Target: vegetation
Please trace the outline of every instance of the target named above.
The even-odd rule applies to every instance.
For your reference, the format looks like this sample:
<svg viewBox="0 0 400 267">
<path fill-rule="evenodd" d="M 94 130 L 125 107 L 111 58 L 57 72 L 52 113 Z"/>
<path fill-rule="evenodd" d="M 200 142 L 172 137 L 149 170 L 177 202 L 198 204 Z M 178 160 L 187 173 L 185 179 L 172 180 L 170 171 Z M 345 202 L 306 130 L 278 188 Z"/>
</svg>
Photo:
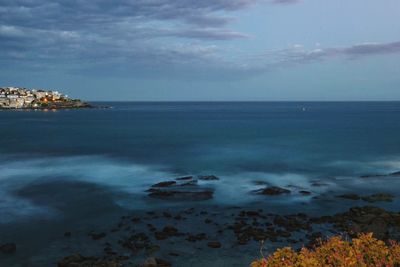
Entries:
<svg viewBox="0 0 400 267">
<path fill-rule="evenodd" d="M 311 250 L 304 248 L 297 252 L 288 247 L 283 248 L 276 250 L 273 254 L 266 258 L 253 262 L 250 267 L 280 267 L 284 266 L 303 267 L 318 267 L 322 266 L 347 267 L 383 267 L 400 266 L 400 246 L 397 242 L 391 241 L 388 244 L 373 237 L 371 232 L 370 234 L 363 234 L 349 242 L 340 237 L 333 237 L 324 242 L 320 241 L 320 244 Z"/>
</svg>

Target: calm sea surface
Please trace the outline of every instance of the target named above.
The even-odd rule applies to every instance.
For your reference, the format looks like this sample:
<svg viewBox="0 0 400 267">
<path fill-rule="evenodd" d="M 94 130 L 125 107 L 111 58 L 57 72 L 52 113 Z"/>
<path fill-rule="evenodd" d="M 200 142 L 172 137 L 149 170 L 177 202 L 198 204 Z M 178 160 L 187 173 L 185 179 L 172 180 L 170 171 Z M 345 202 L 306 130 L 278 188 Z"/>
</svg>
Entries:
<svg viewBox="0 0 400 267">
<path fill-rule="evenodd" d="M 395 202 L 378 204 L 390 209 L 399 209 L 399 178 L 365 179 L 359 176 L 369 174 L 384 174 L 400 171 L 400 102 L 267 102 L 159 103 L 128 102 L 124 103 L 97 103 L 112 106 L 111 109 L 67 110 L 53 111 L 0 111 L 0 241 L 16 242 L 20 246 L 18 257 L 8 258 L 8 266 L 36 266 L 32 262 L 39 262 L 37 266 L 47 266 L 51 253 L 62 253 L 65 243 L 56 244 L 57 237 L 66 230 L 77 229 L 86 224 L 104 224 L 115 215 L 126 211 L 155 209 L 164 207 L 202 205 L 235 206 L 261 204 L 272 212 L 297 212 L 301 209 L 320 214 L 344 209 L 354 203 L 322 200 L 326 197 L 333 197 L 341 192 L 364 194 L 385 192 L 395 195 Z M 215 174 L 221 180 L 208 184 L 216 189 L 214 199 L 200 203 L 170 203 L 148 199 L 145 192 L 151 184 L 189 174 Z M 292 189 L 292 195 L 268 199 L 249 193 L 255 189 L 259 189 L 261 184 L 273 185 Z M 301 196 L 298 190 L 311 191 L 311 196 Z"/>
<path fill-rule="evenodd" d="M 5 191 L 0 196 L 0 221 L 12 220 L 14 216 L 34 213 L 35 208 L 44 208 L 21 198 L 13 192 L 28 188 L 29 184 L 44 181 L 84 181 L 88 183 L 119 189 L 128 193 L 140 193 L 152 182 L 187 174 L 213 174 L 221 176 L 224 187 L 221 197 L 216 196 L 216 201 L 237 202 L 248 200 L 245 193 L 241 199 L 230 196 L 229 192 L 246 191 L 256 179 L 276 185 L 284 186 L 288 184 L 307 187 L 311 180 L 333 177 L 357 177 L 364 174 L 400 171 L 400 102 L 252 102 L 148 103 L 130 102 L 126 103 L 100 103 L 114 107 L 110 109 L 70 110 L 60 111 L 0 111 L 0 190 Z M 13 212 L 15 204 L 20 208 Z"/>
</svg>

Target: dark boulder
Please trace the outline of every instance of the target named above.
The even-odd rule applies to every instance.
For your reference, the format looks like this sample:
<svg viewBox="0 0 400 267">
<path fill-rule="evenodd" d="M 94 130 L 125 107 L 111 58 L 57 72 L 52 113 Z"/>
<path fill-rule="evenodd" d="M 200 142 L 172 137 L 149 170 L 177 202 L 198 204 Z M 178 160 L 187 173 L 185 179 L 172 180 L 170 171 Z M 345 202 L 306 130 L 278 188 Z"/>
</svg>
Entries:
<svg viewBox="0 0 400 267">
<path fill-rule="evenodd" d="M 311 192 L 303 190 L 299 191 L 300 194 L 305 196 L 310 195 L 311 195 Z"/>
<path fill-rule="evenodd" d="M 153 185 L 150 187 L 168 187 L 176 184 L 176 181 L 164 181 L 166 182 L 161 182 Z"/>
<path fill-rule="evenodd" d="M 152 189 L 154 190 L 151 190 L 148 196 L 154 198 L 168 200 L 179 200 L 198 201 L 212 199 L 214 191 L 207 189 L 188 191 L 168 190 Z"/>
<path fill-rule="evenodd" d="M 382 193 L 378 193 L 380 194 L 375 194 L 368 196 L 366 196 L 362 197 L 362 200 L 368 202 L 372 203 L 377 202 L 392 202 L 394 197 L 393 195 Z"/>
<path fill-rule="evenodd" d="M 193 176 L 184 176 L 186 177 L 182 177 L 175 179 L 178 181 L 183 181 L 192 180 L 193 178 Z"/>
<path fill-rule="evenodd" d="M 210 241 L 212 242 L 208 242 L 207 245 L 208 247 L 213 248 L 221 248 L 222 246 L 220 242 L 216 241 Z"/>
<path fill-rule="evenodd" d="M 268 187 L 261 189 L 253 191 L 253 193 L 257 194 L 266 195 L 270 195 L 272 196 L 286 194 L 290 194 L 291 192 L 291 191 L 286 189 L 274 186 L 270 186 L 272 187 Z"/>
<path fill-rule="evenodd" d="M 75 254 L 66 257 L 58 263 L 57 267 L 120 267 L 124 266 L 120 260 L 116 259 L 110 259 L 91 257 L 85 257 L 79 254 Z"/>
<path fill-rule="evenodd" d="M 202 176 L 198 176 L 199 181 L 200 180 L 209 181 L 215 180 L 219 180 L 219 178 L 217 176 L 213 175 L 200 175 Z"/>
<path fill-rule="evenodd" d="M 346 194 L 338 195 L 337 198 L 341 198 L 351 200 L 359 200 L 362 198 L 359 195 L 350 193 L 351 194 Z"/>
<path fill-rule="evenodd" d="M 16 244 L 14 243 L 5 243 L 7 244 L 0 245 L 0 252 L 4 253 L 5 254 L 12 254 L 16 252 Z"/>
</svg>

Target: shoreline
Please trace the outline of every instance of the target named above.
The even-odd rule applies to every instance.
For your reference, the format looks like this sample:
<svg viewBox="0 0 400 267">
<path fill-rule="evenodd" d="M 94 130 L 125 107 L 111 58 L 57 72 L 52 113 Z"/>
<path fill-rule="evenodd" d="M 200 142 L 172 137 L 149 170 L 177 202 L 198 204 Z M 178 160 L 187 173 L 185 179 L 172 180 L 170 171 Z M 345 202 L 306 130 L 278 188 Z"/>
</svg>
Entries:
<svg viewBox="0 0 400 267">
<path fill-rule="evenodd" d="M 0 111 L 4 110 L 9 111 L 9 110 L 13 111 L 22 110 L 29 110 L 27 111 L 34 110 L 66 110 L 85 109 L 110 109 L 113 107 L 109 106 L 98 106 L 89 104 L 86 106 L 68 107 L 31 107 L 13 108 L 8 108 L 0 107 Z"/>
<path fill-rule="evenodd" d="M 316 198 L 313 203 L 299 204 L 286 209 L 271 205 L 271 199 L 288 197 L 284 192 L 282 196 L 262 195 L 259 202 L 240 205 L 224 205 L 213 203 L 208 200 L 200 201 L 193 199 L 189 201 L 180 199 L 153 198 L 147 195 L 155 192 L 147 190 L 144 200 L 149 202 L 153 205 L 146 208 L 124 207 L 117 204 L 114 197 L 120 194 L 109 189 L 81 182 L 67 183 L 59 181 L 50 184 L 40 183 L 16 192 L 17 196 L 22 196 L 38 204 L 47 203 L 50 209 L 55 209 L 62 212 L 55 217 L 41 218 L 0 225 L 0 231 L 5 233 L 1 242 L 15 243 L 16 252 L 10 255 L 0 255 L 0 260 L 9 267 L 36 266 L 87 266 L 84 264 L 110 264 L 105 266 L 124 266 L 129 267 L 146 266 L 142 263 L 155 259 L 160 261 L 161 266 L 216 266 L 247 266 L 254 260 L 260 257 L 261 242 L 265 242 L 263 252 L 267 255 L 278 248 L 289 246 L 299 249 L 304 246 L 309 247 L 317 243 L 319 238 L 325 239 L 334 235 L 353 237 L 362 232 L 373 232 L 377 238 L 400 240 L 400 213 L 391 211 L 385 207 L 387 202 L 383 194 L 360 196 L 353 194 L 344 194 L 339 196 L 337 191 L 330 199 Z M 178 186 L 187 192 L 195 187 L 195 192 L 199 192 L 189 176 L 175 178 L 178 183 L 166 179 L 148 187 L 176 191 Z M 336 209 L 322 208 L 328 200 Z M 386 175 L 373 175 L 372 179 L 387 179 Z M 205 179 L 215 179 L 213 175 L 196 176 Z M 50 193 L 47 198 L 43 198 L 43 190 Z M 163 206 L 158 203 L 169 202 L 171 206 Z M 76 200 L 73 194 L 84 195 Z M 209 183 L 218 183 L 218 180 L 209 180 Z M 47 202 L 53 199 L 54 205 Z M 185 193 L 185 197 L 194 197 Z"/>
<path fill-rule="evenodd" d="M 315 217 L 302 213 L 282 215 L 251 207 L 189 207 L 182 209 L 166 209 L 136 212 L 120 211 L 104 220 L 103 216 L 98 217 L 100 221 L 84 221 L 80 227 L 59 229 L 57 235 L 52 237 L 49 243 L 39 245 L 31 261 L 32 266 L 52 266 L 57 263 L 61 266 L 87 266 L 82 263 L 95 262 L 122 264 L 114 266 L 147 266 L 142 264 L 150 258 L 160 259 L 163 264 L 158 266 L 247 266 L 254 260 L 260 257 L 261 242 L 265 242 L 263 252 L 267 255 L 279 247 L 290 246 L 299 249 L 304 246 L 311 247 L 321 238 L 325 239 L 336 234 L 349 237 L 357 236 L 357 232 L 351 232 L 342 227 L 360 228 L 360 233 L 365 230 L 375 232 L 378 236 L 390 228 L 399 233 L 398 225 L 400 214 L 389 212 L 376 207 L 355 207 L 343 212 L 329 216 Z M 12 262 L 13 257 L 21 257 L 27 245 L 16 243 L 17 250 L 15 254 L 5 257 L 0 255 L 0 260 L 5 260 L 6 266 L 24 266 L 20 263 Z M 382 226 L 377 220 L 384 220 L 386 225 Z M 397 235 L 393 235 L 383 240 L 393 239 Z"/>
</svg>

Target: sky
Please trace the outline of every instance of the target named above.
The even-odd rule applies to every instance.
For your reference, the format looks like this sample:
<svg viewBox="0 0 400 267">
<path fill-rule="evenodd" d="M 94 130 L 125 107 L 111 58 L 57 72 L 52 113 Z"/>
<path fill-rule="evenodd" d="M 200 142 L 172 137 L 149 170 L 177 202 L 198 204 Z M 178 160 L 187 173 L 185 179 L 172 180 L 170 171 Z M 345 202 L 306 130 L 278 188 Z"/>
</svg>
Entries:
<svg viewBox="0 0 400 267">
<path fill-rule="evenodd" d="M 400 100 L 400 0 L 89 0 L 0 0 L 0 86 L 17 86 L 31 88 L 56 89 L 76 98 L 95 101 L 337 101 L 374 100 Z"/>
</svg>

